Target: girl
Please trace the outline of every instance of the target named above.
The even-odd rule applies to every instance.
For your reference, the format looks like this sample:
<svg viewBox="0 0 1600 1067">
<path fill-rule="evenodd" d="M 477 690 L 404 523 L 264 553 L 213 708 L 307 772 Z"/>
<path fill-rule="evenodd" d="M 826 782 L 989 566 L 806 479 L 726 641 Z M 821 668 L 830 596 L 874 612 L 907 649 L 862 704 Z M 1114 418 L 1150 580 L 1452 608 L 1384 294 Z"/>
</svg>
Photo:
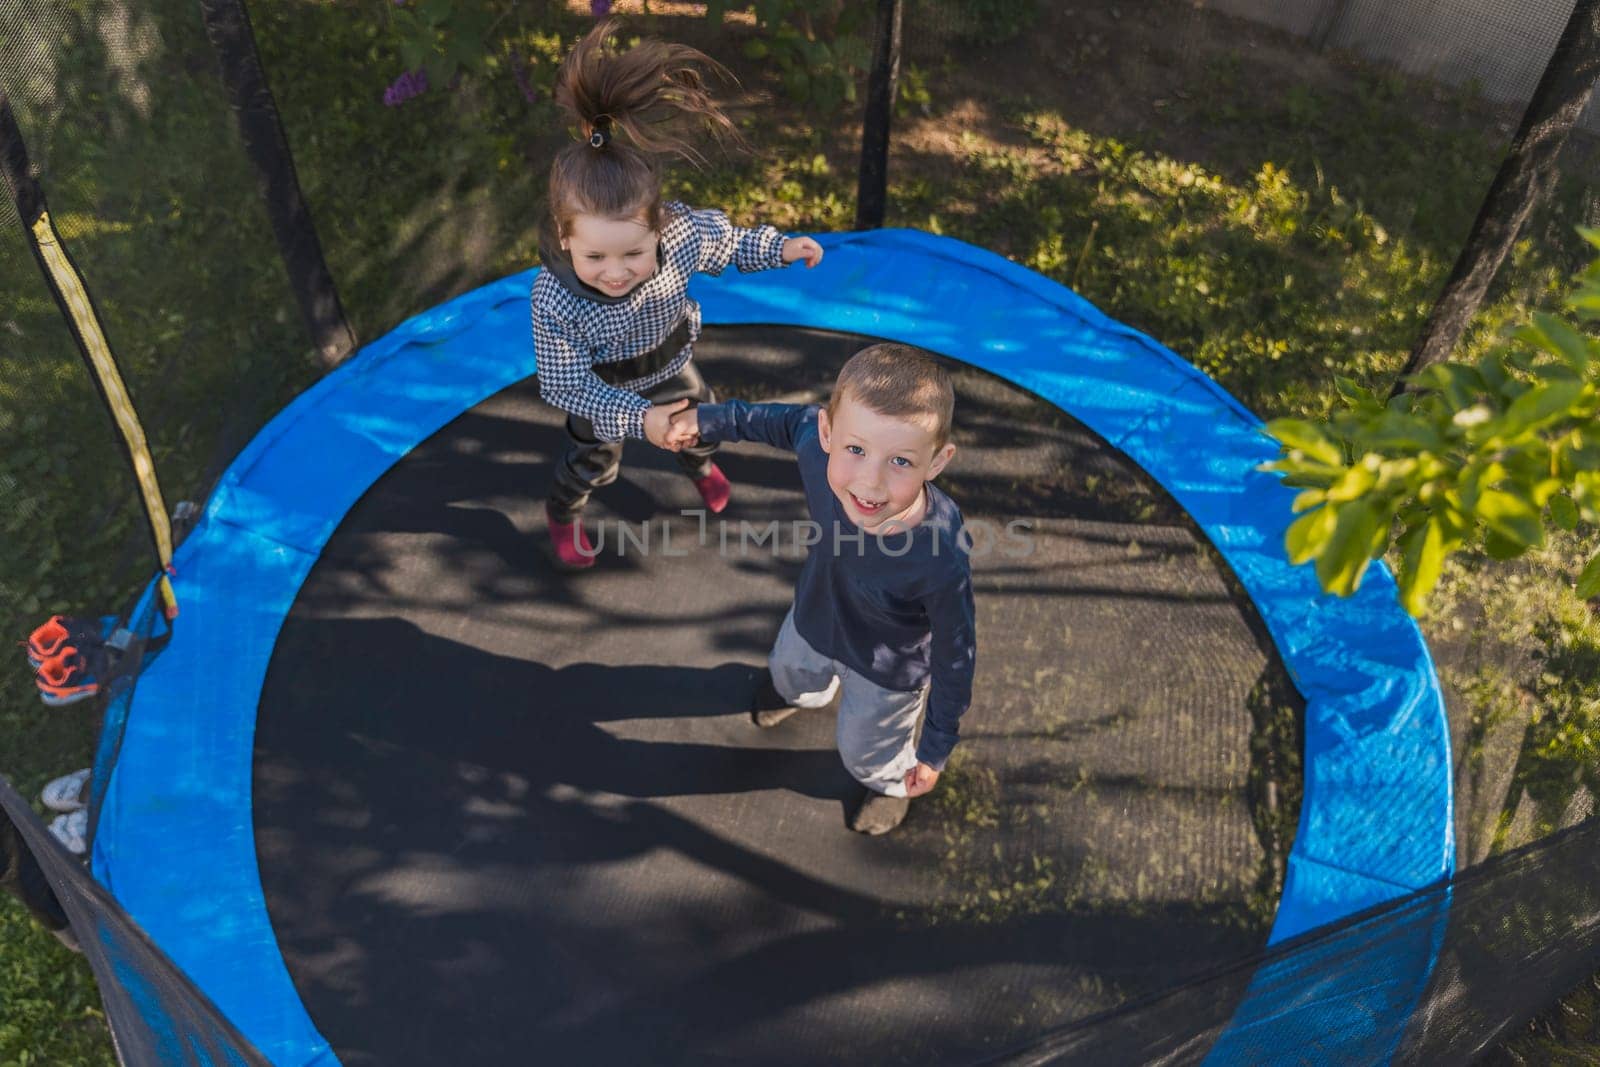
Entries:
<svg viewBox="0 0 1600 1067">
<path fill-rule="evenodd" d="M 717 275 L 731 263 L 744 272 L 774 268 L 799 260 L 814 268 L 824 251 L 811 237 L 786 238 L 770 225 L 749 229 L 732 226 L 723 212 L 663 202 L 657 154 L 668 150 L 697 163 L 699 158 L 685 141 L 652 128 L 662 114 L 704 118 L 715 132 L 739 140 L 735 127 L 705 89 L 699 65 L 723 74 L 722 68 L 696 49 L 647 39 L 624 53 L 609 46 L 616 24 L 609 19 L 593 28 L 569 53 L 556 79 L 555 102 L 575 120 L 581 139 L 559 151 L 551 167 L 548 214 L 540 232 L 541 271 L 532 287 L 531 304 L 538 384 L 543 399 L 568 413 L 569 448 L 558 464 L 546 511 L 555 563 L 569 571 L 590 567 L 596 554 L 580 520 L 593 489 L 612 483 L 618 475 L 624 438 L 641 437 L 674 451 L 711 512 L 723 511 L 731 494 L 728 480 L 711 459 L 714 445 L 680 445 L 668 440 L 671 414 L 715 397 L 691 361 L 693 341 L 701 334 L 700 306 L 686 295 L 689 276 L 698 271 Z"/>
</svg>

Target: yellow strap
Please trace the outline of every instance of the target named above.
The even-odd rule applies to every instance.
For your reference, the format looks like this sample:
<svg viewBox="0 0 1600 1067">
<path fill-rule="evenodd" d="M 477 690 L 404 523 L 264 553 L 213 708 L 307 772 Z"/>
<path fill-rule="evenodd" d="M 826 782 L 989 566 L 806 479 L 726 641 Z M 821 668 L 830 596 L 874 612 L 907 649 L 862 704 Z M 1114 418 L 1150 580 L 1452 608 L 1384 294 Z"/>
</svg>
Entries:
<svg viewBox="0 0 1600 1067">
<path fill-rule="evenodd" d="M 172 554 L 171 526 L 143 429 L 80 278 L 65 253 L 46 211 L 32 225 L 33 236 L 56 288 L 70 312 L 111 409 L 115 421 L 127 444 L 162 568 L 170 569 Z M 166 615 L 169 619 L 177 615 L 176 599 L 169 580 L 163 575 L 158 585 Z"/>
</svg>

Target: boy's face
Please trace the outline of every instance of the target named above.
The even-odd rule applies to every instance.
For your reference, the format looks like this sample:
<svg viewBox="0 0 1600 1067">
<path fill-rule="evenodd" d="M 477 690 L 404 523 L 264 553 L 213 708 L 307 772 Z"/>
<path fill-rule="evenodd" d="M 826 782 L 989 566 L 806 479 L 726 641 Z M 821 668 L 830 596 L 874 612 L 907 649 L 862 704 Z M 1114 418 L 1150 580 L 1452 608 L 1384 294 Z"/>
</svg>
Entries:
<svg viewBox="0 0 1600 1067">
<path fill-rule="evenodd" d="M 956 449 L 952 444 L 937 445 L 932 418 L 898 418 L 883 415 L 852 399 L 848 392 L 839 401 L 831 419 L 826 408 L 819 413 L 819 440 L 828 457 L 827 482 L 852 522 L 866 530 L 875 530 L 894 520 L 919 520 L 923 483 L 940 474 Z"/>
<path fill-rule="evenodd" d="M 610 296 L 622 296 L 653 275 L 657 268 L 657 248 L 660 237 L 642 219 L 613 219 L 590 215 L 579 215 L 572 221 L 570 233 L 562 240 L 562 247 L 569 252 L 575 273 L 581 282 Z"/>
</svg>

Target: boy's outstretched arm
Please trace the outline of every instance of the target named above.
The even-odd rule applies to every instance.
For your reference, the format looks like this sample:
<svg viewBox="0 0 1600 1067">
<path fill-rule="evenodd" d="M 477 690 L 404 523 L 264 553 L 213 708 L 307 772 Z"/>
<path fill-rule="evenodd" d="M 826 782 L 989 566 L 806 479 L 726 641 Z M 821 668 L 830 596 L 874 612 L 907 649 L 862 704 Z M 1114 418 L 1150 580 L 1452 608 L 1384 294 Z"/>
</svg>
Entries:
<svg viewBox="0 0 1600 1067">
<path fill-rule="evenodd" d="M 917 747 L 917 761 L 937 773 L 943 770 L 959 738 L 959 720 L 971 703 L 972 680 L 975 668 L 976 640 L 975 613 L 970 575 L 963 558 L 959 575 L 924 594 L 922 601 L 931 623 L 930 657 L 931 685 L 922 734 Z M 923 791 L 933 788 L 930 781 Z M 908 774 L 908 792 L 912 781 Z"/>
<path fill-rule="evenodd" d="M 696 410 L 698 435 L 707 443 L 730 441 L 753 441 L 792 451 L 796 450 L 800 441 L 816 434 L 817 406 L 811 405 L 768 403 L 754 404 L 735 399 L 720 403 L 698 405 Z"/>
</svg>

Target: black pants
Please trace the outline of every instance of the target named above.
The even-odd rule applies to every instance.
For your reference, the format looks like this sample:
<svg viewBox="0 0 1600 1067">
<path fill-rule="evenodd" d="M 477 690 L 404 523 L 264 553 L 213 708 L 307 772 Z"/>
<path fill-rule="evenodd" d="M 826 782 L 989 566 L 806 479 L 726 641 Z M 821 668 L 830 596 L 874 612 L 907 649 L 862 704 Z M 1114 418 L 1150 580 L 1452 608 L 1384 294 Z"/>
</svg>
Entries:
<svg viewBox="0 0 1600 1067">
<path fill-rule="evenodd" d="M 549 508 L 552 518 L 560 522 L 571 522 L 582 512 L 594 489 L 614 483 L 620 470 L 624 441 L 598 441 L 590 420 L 569 414 L 566 424 L 570 447 L 555 468 L 554 484 L 549 497 Z M 691 361 L 672 377 L 639 394 L 654 404 L 664 404 L 687 397 L 695 404 L 715 402 L 715 395 Z M 716 444 L 697 444 L 677 452 L 678 463 L 690 478 L 701 478 L 709 471 Z"/>
</svg>

